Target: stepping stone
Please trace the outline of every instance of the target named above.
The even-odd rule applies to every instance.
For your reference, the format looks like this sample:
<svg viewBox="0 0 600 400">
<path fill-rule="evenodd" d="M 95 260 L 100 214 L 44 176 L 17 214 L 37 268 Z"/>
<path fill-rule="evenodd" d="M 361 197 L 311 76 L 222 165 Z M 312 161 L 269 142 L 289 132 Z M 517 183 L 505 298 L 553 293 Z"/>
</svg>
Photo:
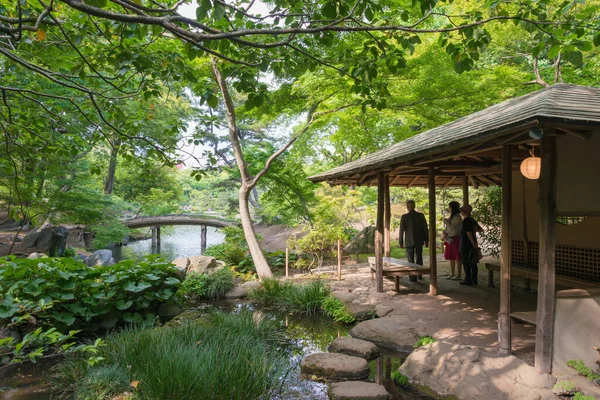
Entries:
<svg viewBox="0 0 600 400">
<path fill-rule="evenodd" d="M 417 342 L 418 338 L 412 323 L 408 318 L 401 316 L 393 316 L 361 322 L 350 330 L 350 335 L 355 338 L 365 340 L 374 343 L 378 346 L 400 352 L 411 352 L 415 343 Z"/>
<path fill-rule="evenodd" d="M 308 356 L 303 359 L 301 363 L 301 372 L 310 377 L 314 376 L 318 379 L 347 380 L 358 380 L 368 377 L 370 370 L 367 361 L 362 358 L 336 353 L 316 353 Z"/>
<path fill-rule="evenodd" d="M 339 353 L 366 359 L 371 359 L 379 355 L 379 350 L 377 346 L 370 342 L 353 338 L 342 337 L 334 340 L 328 347 L 328 351 L 332 353 Z"/>
<path fill-rule="evenodd" d="M 346 382 L 332 383 L 329 389 L 329 397 L 333 400 L 387 400 L 391 398 L 391 396 L 383 386 L 378 384 L 368 382 L 356 381 L 350 381 Z"/>
</svg>

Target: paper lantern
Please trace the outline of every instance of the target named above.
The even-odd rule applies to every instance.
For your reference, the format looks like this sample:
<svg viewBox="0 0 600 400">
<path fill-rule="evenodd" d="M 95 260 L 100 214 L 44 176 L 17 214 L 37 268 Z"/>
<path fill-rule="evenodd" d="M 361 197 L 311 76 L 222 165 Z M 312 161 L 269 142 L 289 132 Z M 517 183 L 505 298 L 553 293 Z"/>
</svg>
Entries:
<svg viewBox="0 0 600 400">
<path fill-rule="evenodd" d="M 534 156 L 534 150 L 531 148 L 530 153 L 531 156 L 527 158 L 522 162 L 520 166 L 520 170 L 522 174 L 525 178 L 532 179 L 538 179 L 540 175 L 541 163 L 541 158 Z"/>
</svg>

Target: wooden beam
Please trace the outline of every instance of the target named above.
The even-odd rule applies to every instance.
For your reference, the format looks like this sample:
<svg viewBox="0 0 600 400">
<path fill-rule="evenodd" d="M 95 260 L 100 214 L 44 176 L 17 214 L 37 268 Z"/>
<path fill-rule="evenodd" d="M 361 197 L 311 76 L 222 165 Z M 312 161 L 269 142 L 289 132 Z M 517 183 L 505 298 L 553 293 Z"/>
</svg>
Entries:
<svg viewBox="0 0 600 400">
<path fill-rule="evenodd" d="M 362 185 L 369 177 L 371 173 L 372 172 L 368 172 L 364 174 L 358 179 L 358 185 Z"/>
<path fill-rule="evenodd" d="M 384 257 L 390 257 L 391 241 L 391 211 L 390 188 L 390 178 L 386 175 L 384 179 L 384 242 Z"/>
<path fill-rule="evenodd" d="M 476 189 L 478 189 L 478 185 L 479 186 L 477 182 L 473 176 L 469 176 L 469 180 L 471 181 L 472 186 Z"/>
<path fill-rule="evenodd" d="M 463 178 L 462 190 L 463 188 L 463 205 L 465 205 L 469 204 L 469 177 L 465 176 Z"/>
<path fill-rule="evenodd" d="M 551 129 L 547 129 L 541 140 L 541 167 L 539 185 L 539 270 L 536 335 L 535 360 L 535 368 L 538 373 L 552 373 L 552 356 L 555 298 L 555 259 L 556 237 L 556 201 L 557 179 L 557 154 L 556 137 L 552 135 Z"/>
<path fill-rule="evenodd" d="M 511 309 L 511 288 L 512 238 L 511 231 L 512 209 L 512 160 L 511 153 L 512 149 L 510 145 L 503 145 L 502 162 L 503 171 L 502 188 L 502 210 L 501 219 L 502 223 L 501 236 L 501 259 L 500 282 L 500 308 L 498 320 L 498 334 L 500 347 L 499 352 L 505 355 L 511 353 L 511 321 L 510 317 Z"/>
<path fill-rule="evenodd" d="M 430 273 L 430 290 L 429 294 L 433 296 L 437 296 L 437 270 L 436 247 L 437 234 L 436 229 L 436 195 L 435 174 L 434 167 L 428 167 L 428 180 L 429 202 L 429 251 L 430 261 L 429 261 L 431 270 Z"/>
<path fill-rule="evenodd" d="M 417 181 L 420 176 L 421 175 L 415 175 L 409 182 L 406 186 L 408 188 L 409 188 Z"/>
<path fill-rule="evenodd" d="M 374 241 L 375 241 L 376 278 L 376 292 L 383 292 L 383 245 L 384 223 L 384 200 L 385 184 L 384 182 L 385 176 L 383 172 L 378 172 L 377 175 L 378 187 L 377 210 L 376 228 Z"/>
<path fill-rule="evenodd" d="M 451 185 L 452 183 L 456 178 L 456 176 L 453 176 L 449 178 L 449 180 L 442 186 L 445 188 Z"/>
<path fill-rule="evenodd" d="M 391 180 L 390 185 L 391 186 L 395 185 L 402 177 L 402 175 L 397 175 Z"/>
</svg>

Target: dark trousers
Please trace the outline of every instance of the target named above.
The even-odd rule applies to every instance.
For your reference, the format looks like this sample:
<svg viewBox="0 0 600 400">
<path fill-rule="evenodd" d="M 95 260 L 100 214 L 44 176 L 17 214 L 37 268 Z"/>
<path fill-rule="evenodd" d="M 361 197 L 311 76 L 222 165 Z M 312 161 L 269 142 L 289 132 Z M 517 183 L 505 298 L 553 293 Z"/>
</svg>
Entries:
<svg viewBox="0 0 600 400">
<path fill-rule="evenodd" d="M 468 256 L 470 249 L 463 251 L 461 248 L 461 255 L 462 263 L 464 268 L 465 276 L 465 282 L 476 285 L 478 284 L 478 265 L 471 262 L 470 261 Z"/>
<path fill-rule="evenodd" d="M 417 246 L 408 246 L 405 248 L 408 262 L 415 263 L 419 265 L 423 265 L 423 248 L 422 244 Z M 417 276 L 412 275 L 409 277 L 410 281 L 417 282 Z M 418 277 L 422 280 L 422 275 Z M 414 260 L 416 255 L 416 261 Z"/>
</svg>

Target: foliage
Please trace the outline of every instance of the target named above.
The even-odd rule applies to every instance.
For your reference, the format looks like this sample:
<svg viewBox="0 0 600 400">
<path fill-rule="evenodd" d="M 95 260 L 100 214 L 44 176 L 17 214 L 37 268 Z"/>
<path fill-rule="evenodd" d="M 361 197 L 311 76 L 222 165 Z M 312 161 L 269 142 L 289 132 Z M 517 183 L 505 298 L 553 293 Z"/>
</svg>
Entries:
<svg viewBox="0 0 600 400">
<path fill-rule="evenodd" d="M 128 389 L 132 389 L 129 385 L 129 372 L 124 366 L 112 364 L 113 365 L 101 365 L 90 369 L 88 373 L 76 384 L 76 392 L 74 398 L 83 400 L 106 399 L 111 399 L 126 392 Z"/>
<path fill-rule="evenodd" d="M 329 295 L 323 300 L 322 304 L 322 308 L 325 314 L 329 316 L 336 322 L 342 322 L 348 324 L 356 322 L 356 318 L 352 314 L 348 312 L 344 303 L 336 297 Z"/>
<path fill-rule="evenodd" d="M 576 386 L 572 381 L 568 380 L 560 380 L 555 384 L 553 388 L 553 392 L 557 393 L 562 396 L 565 395 L 571 395 L 575 394 L 578 390 Z"/>
<path fill-rule="evenodd" d="M 405 387 L 409 385 L 409 381 L 408 377 L 402 374 L 398 371 L 394 371 L 391 376 L 392 380 L 398 384 L 399 385 Z"/>
<path fill-rule="evenodd" d="M 433 337 L 429 336 L 420 336 L 418 340 L 413 347 L 414 349 L 431 344 L 436 342 L 436 341 Z"/>
<path fill-rule="evenodd" d="M 109 315 L 120 321 L 131 323 L 140 323 L 144 321 L 154 322 L 154 310 L 163 302 L 177 300 L 176 292 L 181 282 L 176 278 L 177 270 L 172 264 L 154 256 L 139 262 L 131 260 L 122 261 L 112 266 L 87 267 L 82 261 L 68 258 L 18 259 L 11 258 L 0 261 L 0 322 L 7 322 L 19 315 L 20 302 L 40 304 L 53 304 L 51 309 L 42 308 L 30 314 L 43 324 L 52 326 L 62 331 L 68 327 L 86 327 L 93 328 L 102 317 Z"/>
<path fill-rule="evenodd" d="M 252 258 L 249 256 L 247 244 L 245 240 L 244 233 L 242 229 L 238 227 L 227 227 L 223 229 L 225 236 L 224 242 L 221 244 L 210 246 L 205 250 L 205 255 L 214 257 L 219 260 L 224 261 L 227 266 L 236 266 L 236 271 L 244 274 L 250 272 L 255 272 L 254 264 L 252 262 Z"/>
<path fill-rule="evenodd" d="M 227 268 L 223 268 L 221 269 L 209 274 L 204 273 L 200 274 L 195 273 L 191 273 L 187 275 L 180 288 L 179 293 L 183 295 L 201 298 L 215 298 L 223 296 L 223 295 L 234 287 L 233 274 L 231 270 Z"/>
<path fill-rule="evenodd" d="M 290 238 L 287 243 L 290 248 L 299 255 L 294 267 L 301 269 L 308 268 L 320 267 L 326 262 L 332 262 L 337 256 L 337 247 L 338 239 L 345 241 L 344 234 L 342 227 L 321 223 L 315 223 L 312 227 L 307 225 L 303 230 L 305 234 L 299 238 Z"/>
<path fill-rule="evenodd" d="M 277 325 L 269 319 L 256 319 L 250 311 L 237 314 L 223 314 L 217 313 L 210 315 L 202 322 L 187 323 L 174 327 L 167 326 L 151 329 L 130 329 L 107 337 L 106 344 L 101 353 L 105 360 L 103 364 L 91 367 L 74 362 L 58 371 L 64 375 L 57 383 L 77 376 L 74 387 L 58 386 L 64 397 L 99 390 L 113 394 L 125 389 L 125 382 L 138 381 L 135 397 L 141 399 L 260 399 L 276 396 L 284 382 L 288 365 L 286 360 L 279 354 L 275 345 L 281 338 Z"/>
<path fill-rule="evenodd" d="M 591 395 L 586 395 L 580 392 L 576 392 L 573 397 L 573 400 L 596 400 L 596 397 Z"/>
<path fill-rule="evenodd" d="M 595 381 L 600 379 L 600 375 L 594 372 L 591 368 L 587 366 L 583 360 L 579 359 L 580 360 L 571 360 L 567 361 L 567 365 L 575 369 L 579 375 L 587 377 L 589 381 Z"/>
<path fill-rule="evenodd" d="M 479 195 L 474 204 L 474 217 L 484 230 L 480 235 L 481 239 L 480 245 L 494 257 L 499 257 L 500 253 L 501 237 L 501 230 L 502 196 L 500 187 L 493 186 L 479 191 Z"/>
<path fill-rule="evenodd" d="M 329 289 L 321 280 L 312 281 L 303 285 L 299 285 L 288 282 L 282 282 L 276 279 L 262 279 L 260 286 L 250 291 L 249 296 L 251 301 L 264 307 L 269 307 L 288 312 L 306 314 L 314 314 L 320 310 L 323 300 L 329 295 Z"/>
<path fill-rule="evenodd" d="M 100 249 L 109 247 L 115 243 L 119 243 L 128 236 L 129 230 L 127 227 L 117 220 L 107 219 L 103 223 L 93 226 L 94 237 L 91 244 L 93 249 Z"/>
</svg>

